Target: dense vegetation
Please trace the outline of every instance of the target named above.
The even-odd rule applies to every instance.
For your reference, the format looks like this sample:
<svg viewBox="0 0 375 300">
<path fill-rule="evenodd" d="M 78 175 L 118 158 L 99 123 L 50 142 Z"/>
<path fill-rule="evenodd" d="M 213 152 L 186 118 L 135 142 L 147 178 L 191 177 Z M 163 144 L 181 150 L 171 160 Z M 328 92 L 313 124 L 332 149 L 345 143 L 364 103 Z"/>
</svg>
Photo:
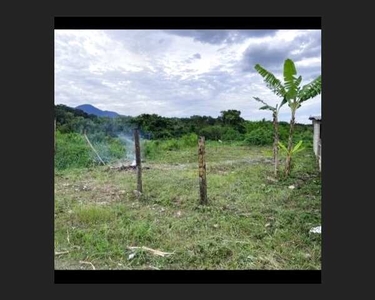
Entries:
<svg viewBox="0 0 375 300">
<path fill-rule="evenodd" d="M 107 162 L 124 157 L 127 145 L 120 140 L 118 135 L 126 135 L 131 138 L 133 128 L 140 128 L 144 144 L 144 155 L 149 158 L 154 157 L 161 152 L 181 149 L 187 147 L 196 146 L 198 134 L 205 136 L 207 141 L 221 141 L 225 144 L 234 144 L 248 146 L 255 145 L 260 146 L 273 145 L 273 126 L 271 121 L 248 121 L 243 119 L 239 110 L 222 111 L 220 116 L 216 118 L 209 116 L 192 116 L 188 118 L 168 118 L 153 114 L 143 114 L 136 117 L 120 116 L 115 118 L 103 117 L 88 114 L 80 110 L 61 105 L 55 105 L 56 127 L 56 146 L 55 165 L 58 170 L 73 167 L 88 167 L 96 163 L 96 157 L 81 134 L 85 132 L 103 160 Z M 312 146 L 312 125 L 296 124 L 295 139 L 304 141 L 305 146 Z M 280 141 L 287 142 L 289 125 L 285 122 L 279 122 Z"/>
</svg>

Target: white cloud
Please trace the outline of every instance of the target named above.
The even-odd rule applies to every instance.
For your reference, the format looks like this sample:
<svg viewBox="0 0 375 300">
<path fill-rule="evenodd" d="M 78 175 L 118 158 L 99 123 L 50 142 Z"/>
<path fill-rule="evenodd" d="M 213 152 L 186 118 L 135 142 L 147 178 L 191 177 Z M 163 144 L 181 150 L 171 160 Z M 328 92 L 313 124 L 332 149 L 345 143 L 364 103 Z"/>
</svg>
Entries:
<svg viewBox="0 0 375 300">
<path fill-rule="evenodd" d="M 281 68 L 283 60 L 288 57 L 294 59 L 297 69 L 306 81 L 310 81 L 321 72 L 321 58 L 320 31 L 235 31 L 183 31 L 133 30 L 55 30 L 55 102 L 74 107 L 81 104 L 89 103 L 101 109 L 112 110 L 125 115 L 136 115 L 144 113 L 155 113 L 165 116 L 187 117 L 194 114 L 218 116 L 221 110 L 232 109 L 240 109 L 244 118 L 251 120 L 270 119 L 270 113 L 258 110 L 260 104 L 253 100 L 254 95 L 275 105 L 279 100 L 265 85 L 260 75 L 253 70 L 254 62 L 265 63 L 267 68 L 282 80 Z M 307 116 L 320 114 L 321 96 L 304 103 L 297 113 L 297 122 L 310 123 Z M 280 120 L 289 121 L 288 108 L 284 106 Z"/>
</svg>

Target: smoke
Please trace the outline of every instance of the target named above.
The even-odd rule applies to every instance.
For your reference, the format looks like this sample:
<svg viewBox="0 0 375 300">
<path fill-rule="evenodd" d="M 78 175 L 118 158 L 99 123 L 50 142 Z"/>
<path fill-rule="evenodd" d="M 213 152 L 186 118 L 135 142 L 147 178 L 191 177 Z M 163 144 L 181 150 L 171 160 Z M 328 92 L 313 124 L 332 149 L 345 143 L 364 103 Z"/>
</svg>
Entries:
<svg viewBox="0 0 375 300">
<path fill-rule="evenodd" d="M 135 160 L 135 149 L 133 136 L 127 135 L 123 133 L 118 133 L 117 136 L 121 142 L 125 145 L 125 152 L 126 150 L 125 156 L 127 160 L 134 162 Z"/>
<path fill-rule="evenodd" d="M 135 166 L 136 162 L 135 153 L 135 148 L 133 132 L 132 128 L 122 128 L 122 131 L 114 130 L 110 133 L 98 130 L 93 132 L 88 133 L 87 135 L 94 147 L 99 154 L 102 159 L 107 163 L 121 160 L 122 161 L 130 162 L 131 166 Z M 141 153 L 141 157 L 144 158 L 144 133 L 140 132 Z M 123 150 L 119 149 L 118 145 L 116 146 L 116 139 L 122 146 Z M 93 155 L 93 159 L 97 161 L 97 157 Z M 108 140 L 109 136 L 110 137 L 115 140 Z"/>
</svg>

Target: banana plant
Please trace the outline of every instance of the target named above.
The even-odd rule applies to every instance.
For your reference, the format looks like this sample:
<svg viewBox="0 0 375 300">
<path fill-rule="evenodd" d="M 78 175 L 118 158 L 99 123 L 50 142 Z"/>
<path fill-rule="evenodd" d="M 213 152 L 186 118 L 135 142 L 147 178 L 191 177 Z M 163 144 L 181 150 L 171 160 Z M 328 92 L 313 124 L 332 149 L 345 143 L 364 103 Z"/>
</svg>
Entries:
<svg viewBox="0 0 375 300">
<path fill-rule="evenodd" d="M 274 156 L 274 174 L 276 178 L 278 171 L 278 154 L 279 146 L 278 148 L 279 138 L 278 117 L 279 111 L 282 106 L 287 102 L 283 100 L 280 104 L 276 104 L 276 106 L 275 107 L 271 106 L 261 99 L 257 97 L 253 97 L 255 100 L 265 105 L 259 108 L 261 110 L 268 110 L 272 111 L 273 120 L 274 134 L 273 154 Z"/>
<path fill-rule="evenodd" d="M 287 157 L 294 157 L 295 155 L 296 154 L 304 150 L 305 148 L 306 147 L 301 147 L 303 142 L 301 139 L 296 145 L 289 150 L 288 147 L 281 142 L 279 141 L 278 145 L 282 151 L 286 154 Z"/>
<path fill-rule="evenodd" d="M 293 136 L 295 125 L 295 115 L 297 110 L 303 102 L 315 97 L 321 93 L 321 75 L 309 83 L 301 87 L 302 76 L 297 77 L 297 71 L 294 62 L 290 59 L 286 59 L 284 63 L 283 75 L 284 79 L 284 84 L 271 73 L 258 64 L 254 65 L 256 70 L 263 78 L 268 88 L 269 88 L 277 95 L 283 98 L 283 102 L 285 101 L 291 109 L 291 115 L 289 135 L 288 141 L 285 171 L 285 175 L 288 176 L 291 170 L 291 165 L 293 141 Z"/>
<path fill-rule="evenodd" d="M 289 150 L 283 143 L 279 141 L 278 144 L 278 145 L 287 155 L 291 155 L 292 156 L 299 152 L 303 151 L 305 148 L 306 147 L 301 148 L 303 142 L 301 139 L 296 145 Z"/>
</svg>

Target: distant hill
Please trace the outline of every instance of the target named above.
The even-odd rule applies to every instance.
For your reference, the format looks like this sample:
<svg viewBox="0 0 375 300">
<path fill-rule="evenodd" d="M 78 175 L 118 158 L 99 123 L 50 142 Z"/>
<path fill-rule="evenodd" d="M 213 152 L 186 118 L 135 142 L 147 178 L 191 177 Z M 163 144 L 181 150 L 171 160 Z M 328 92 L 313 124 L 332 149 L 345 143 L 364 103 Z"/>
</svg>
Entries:
<svg viewBox="0 0 375 300">
<path fill-rule="evenodd" d="M 83 104 L 85 105 L 80 105 L 74 108 L 79 109 L 87 113 L 88 114 L 92 114 L 101 117 L 110 117 L 112 118 L 120 116 L 118 113 L 111 111 L 103 111 L 97 108 L 92 105 L 88 104 Z"/>
</svg>

